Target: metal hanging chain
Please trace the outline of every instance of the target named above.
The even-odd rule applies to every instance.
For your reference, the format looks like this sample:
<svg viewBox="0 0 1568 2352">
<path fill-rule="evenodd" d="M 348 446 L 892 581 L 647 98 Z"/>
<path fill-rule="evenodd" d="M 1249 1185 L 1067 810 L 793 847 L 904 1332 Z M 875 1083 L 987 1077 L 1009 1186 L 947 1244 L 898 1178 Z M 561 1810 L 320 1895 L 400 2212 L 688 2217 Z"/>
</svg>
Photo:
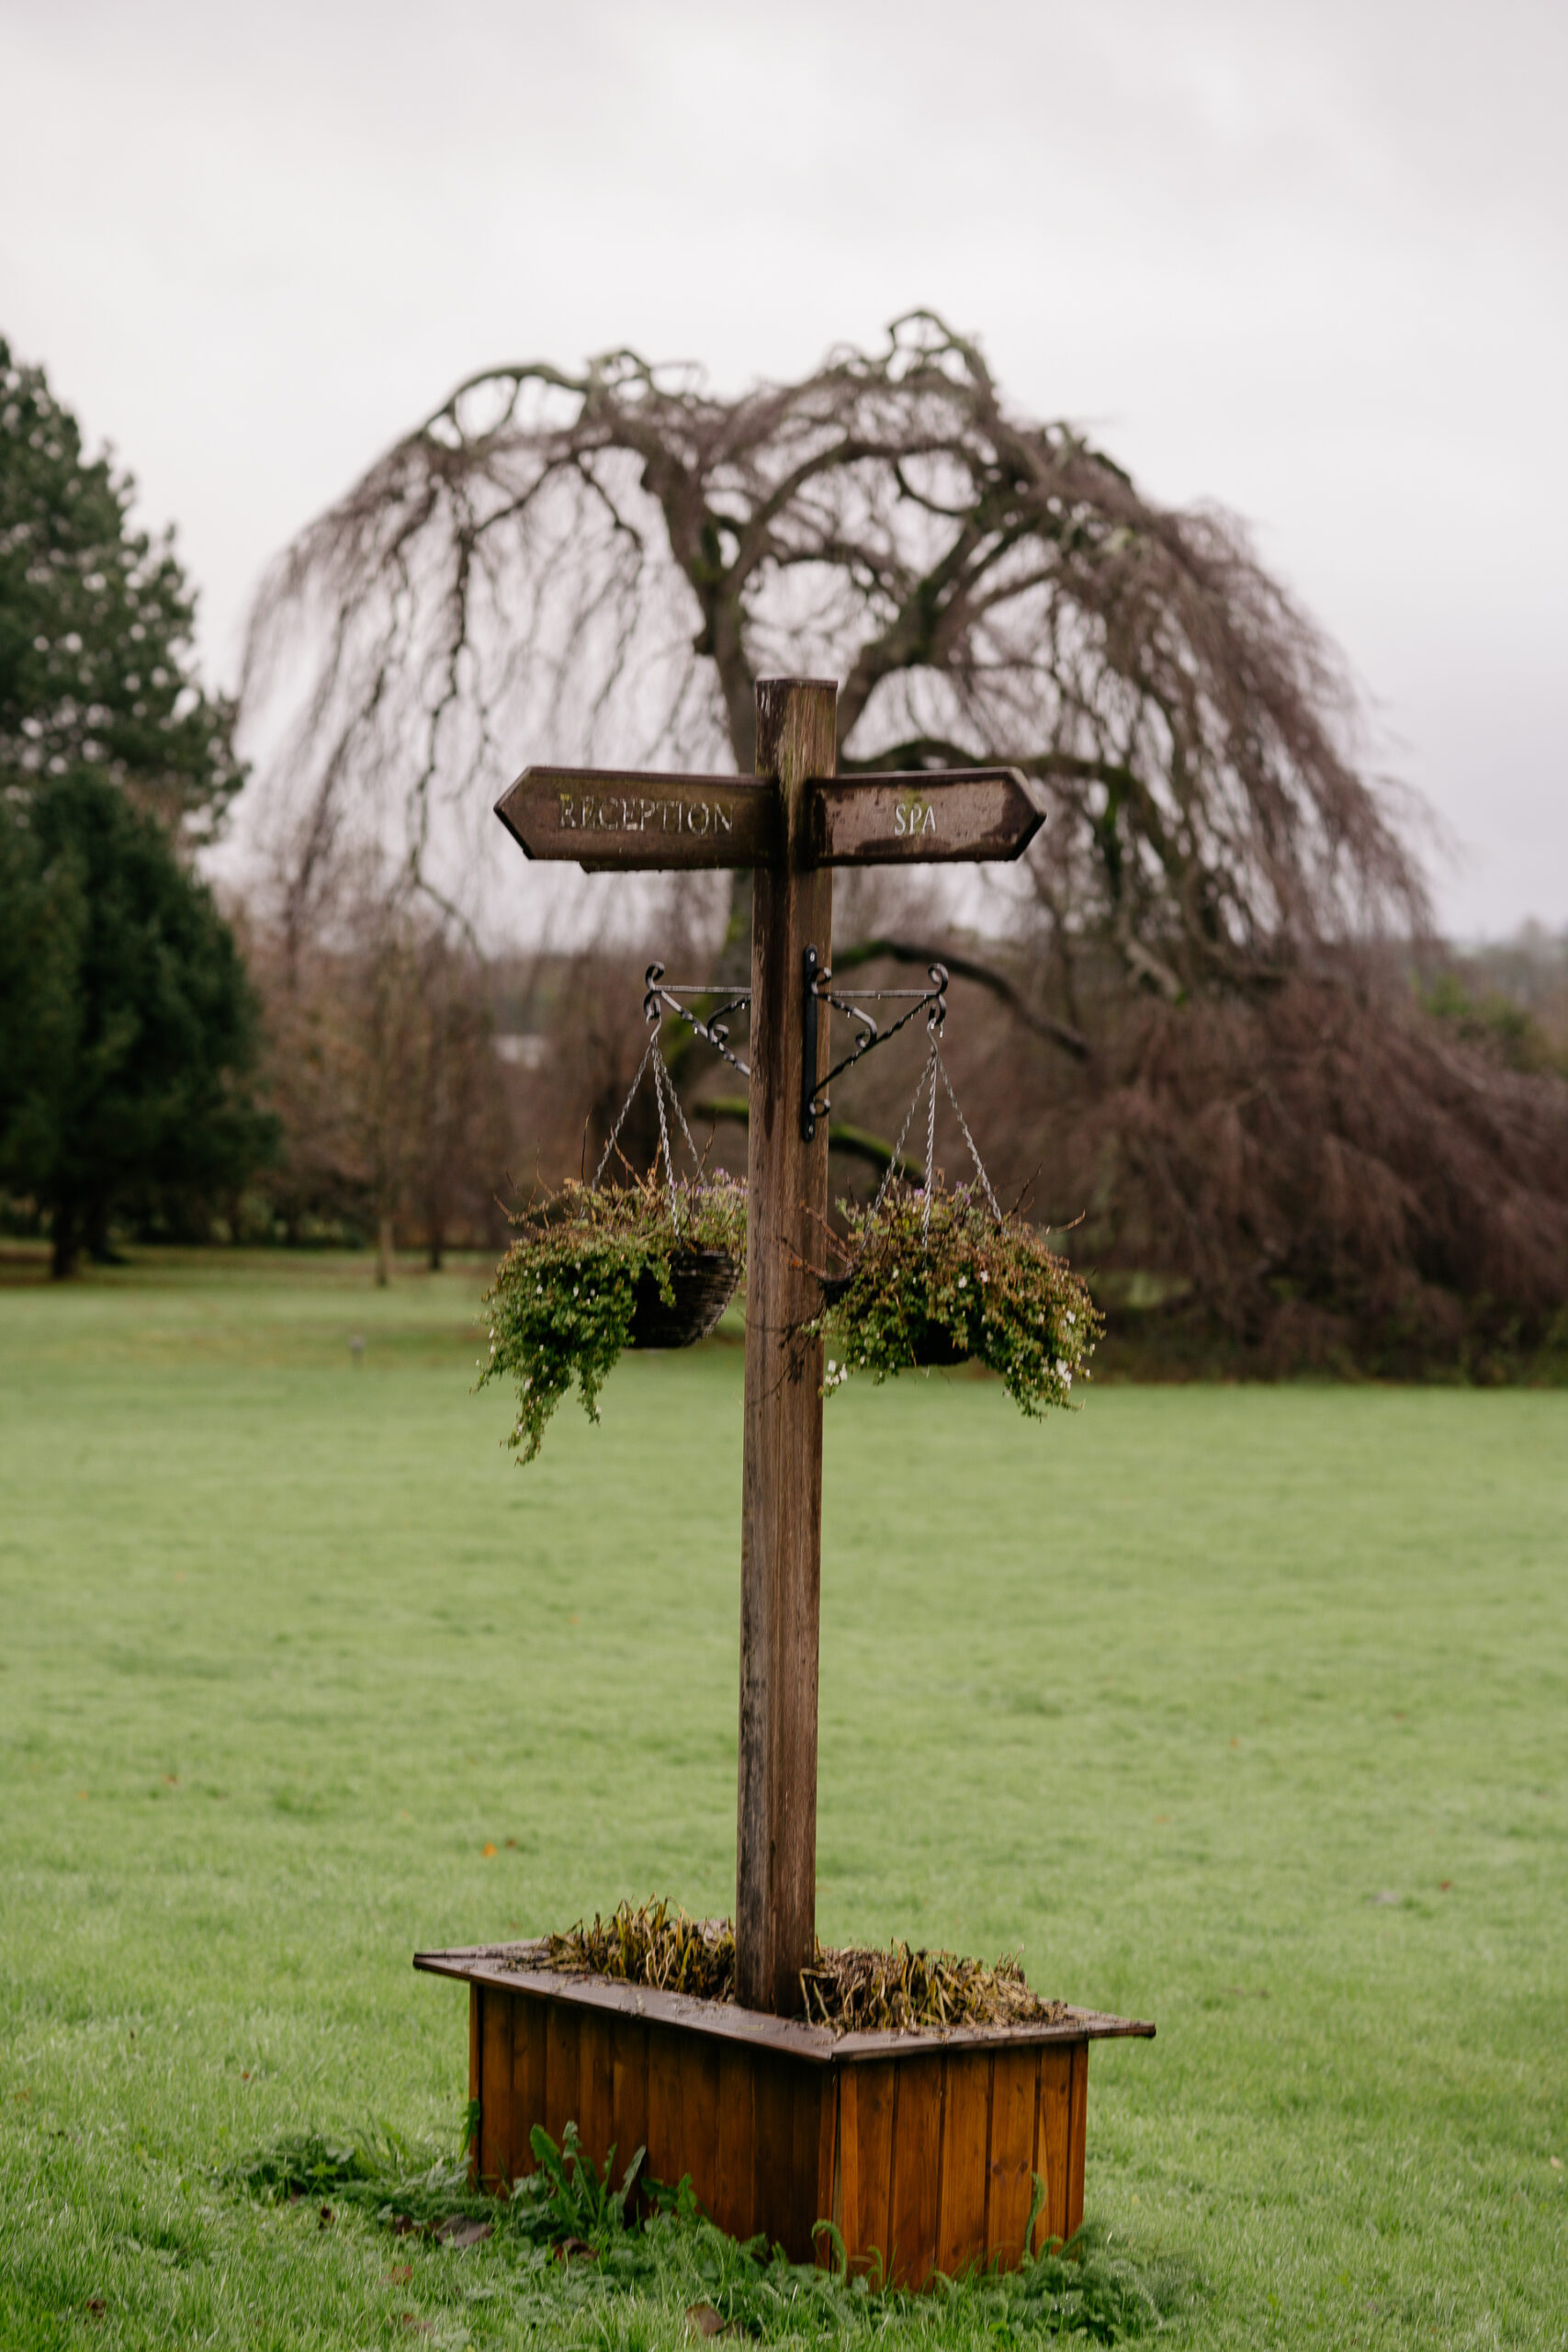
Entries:
<svg viewBox="0 0 1568 2352">
<path fill-rule="evenodd" d="M 941 1076 L 990 1208 L 999 1226 L 1005 1224 L 1005 1217 L 953 1090 L 942 1056 L 938 1049 L 933 1055 L 935 1066 Z"/>
<path fill-rule="evenodd" d="M 662 1157 L 665 1168 L 672 1223 L 680 1223 L 679 1196 L 675 1176 L 667 1105 L 673 1108 L 677 1123 L 699 1175 L 704 1165 L 661 1051 L 662 1010 L 660 1001 L 664 992 L 655 984 L 654 976 L 662 967 L 649 967 L 648 993 L 645 997 L 645 1014 L 652 1023 L 652 1034 L 626 1098 L 613 1125 L 590 1189 L 597 1190 L 642 1080 L 651 1063 Z M 725 1050 L 719 1040 L 710 1036 L 708 1040 Z"/>
<path fill-rule="evenodd" d="M 868 1223 L 874 1220 L 879 1210 L 903 1157 L 905 1142 L 922 1092 L 931 1077 L 931 1060 L 935 1053 L 935 1042 L 933 1037 L 931 1051 L 910 1101 L 869 1214 Z"/>
<path fill-rule="evenodd" d="M 923 1247 L 929 1246 L 929 1232 L 931 1204 L 936 1177 L 934 1154 L 937 1098 L 936 1073 L 941 1065 L 938 1043 L 933 1034 L 927 1076 L 928 1106 L 925 1173 L 926 1180 L 923 1191 L 921 1227 Z"/>
<path fill-rule="evenodd" d="M 660 1148 L 663 1155 L 672 1225 L 678 1227 L 680 1222 L 678 1199 L 665 1103 L 665 1089 L 669 1082 L 668 1073 L 660 1052 L 654 1058 L 654 1087 L 660 1137 Z"/>
<path fill-rule="evenodd" d="M 659 1080 L 675 1114 L 676 1119 L 700 1176 L 704 1162 L 694 1139 L 681 1102 L 678 1091 L 660 1054 L 657 1066 Z"/>
<path fill-rule="evenodd" d="M 930 1050 L 866 1221 L 874 1222 L 903 1157 L 905 1143 L 923 1091 L 927 1098 L 926 1181 L 922 1192 L 922 1243 L 928 1243 L 934 1174 L 936 1083 L 939 1075 L 953 1108 L 988 1204 L 999 1227 L 1006 1219 L 953 1089 L 940 1047 L 940 1026 L 932 1016 Z"/>
<path fill-rule="evenodd" d="M 597 1189 L 649 1062 L 659 1044 L 659 1032 L 657 1025 L 637 1070 L 626 1096 L 614 1123 L 590 1187 L 591 1192 Z"/>
</svg>

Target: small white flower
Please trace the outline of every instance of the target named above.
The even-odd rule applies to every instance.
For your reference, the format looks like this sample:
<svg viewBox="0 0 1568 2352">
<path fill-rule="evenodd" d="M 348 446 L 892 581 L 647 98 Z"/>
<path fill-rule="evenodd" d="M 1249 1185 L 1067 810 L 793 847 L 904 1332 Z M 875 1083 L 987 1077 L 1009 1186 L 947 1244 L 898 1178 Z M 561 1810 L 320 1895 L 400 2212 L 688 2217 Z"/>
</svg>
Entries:
<svg viewBox="0 0 1568 2352">
<path fill-rule="evenodd" d="M 1071 1310 L 1066 1311 L 1065 1320 L 1069 1326 L 1076 1323 L 1076 1314 Z"/>
<path fill-rule="evenodd" d="M 960 1274 L 957 1279 L 957 1287 L 963 1288 L 967 1286 L 967 1276 L 964 1274 Z"/>
</svg>

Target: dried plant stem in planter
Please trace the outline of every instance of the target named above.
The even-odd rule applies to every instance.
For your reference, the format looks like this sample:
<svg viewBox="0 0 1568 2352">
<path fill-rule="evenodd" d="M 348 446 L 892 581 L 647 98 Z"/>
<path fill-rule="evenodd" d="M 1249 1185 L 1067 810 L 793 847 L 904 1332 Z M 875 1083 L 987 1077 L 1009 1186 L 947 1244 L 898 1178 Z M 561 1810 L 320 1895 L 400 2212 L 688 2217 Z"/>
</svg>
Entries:
<svg viewBox="0 0 1568 2352">
<path fill-rule="evenodd" d="M 712 1327 L 739 1281 L 745 1256 L 746 1204 L 744 1187 L 722 1179 L 666 1188 L 653 1175 L 620 1189 L 598 1190 L 572 1181 L 515 1218 L 518 1232 L 484 1301 L 490 1314 L 490 1354 L 479 1383 L 508 1374 L 518 1382 L 518 1414 L 509 1440 L 527 1463 L 538 1453 L 546 1423 L 575 1378 L 588 1416 L 597 1421 L 603 1381 L 627 1346 L 641 1344 L 682 1345 Z"/>
<path fill-rule="evenodd" d="M 999 1218 L 978 1191 L 948 1188 L 939 1176 L 929 1193 L 903 1182 L 892 1183 L 869 1211 L 846 1206 L 848 1271 L 825 1283 L 825 1306 L 811 1329 L 825 1335 L 830 1354 L 825 1386 L 830 1391 L 853 1371 L 868 1371 L 877 1381 L 908 1369 L 974 1359 L 998 1374 L 1022 1411 L 1037 1418 L 1048 1408 L 1068 1406 L 1074 1378 L 1082 1374 L 1103 1326 L 1083 1281 L 1031 1225 L 1016 1217 Z"/>
<path fill-rule="evenodd" d="M 1068 2013 L 1065 2003 L 1043 2000 L 1030 1988 L 1016 1959 L 1003 1957 L 994 1966 L 943 1951 L 917 1951 L 901 1942 L 885 1949 L 818 1947 L 813 1964 L 801 1976 L 807 2018 L 838 2033 L 882 2030 L 917 2030 L 977 2025 L 1057 2021 Z M 600 1916 L 525 1948 L 530 1961 L 567 1973 L 580 1973 L 722 2003 L 735 2000 L 735 1949 L 731 1921 L 695 1920 L 663 1898 L 636 1907 L 624 1902 L 605 1919 Z"/>
</svg>

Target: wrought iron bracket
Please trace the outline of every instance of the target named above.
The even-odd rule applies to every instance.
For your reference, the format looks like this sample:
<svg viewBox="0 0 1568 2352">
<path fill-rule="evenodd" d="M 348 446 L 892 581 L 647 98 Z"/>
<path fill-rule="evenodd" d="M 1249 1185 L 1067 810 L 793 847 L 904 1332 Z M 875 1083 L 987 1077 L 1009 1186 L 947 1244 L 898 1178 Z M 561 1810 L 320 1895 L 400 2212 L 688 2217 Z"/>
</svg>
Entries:
<svg viewBox="0 0 1568 2352">
<path fill-rule="evenodd" d="M 925 1012 L 927 1031 L 939 1037 L 945 1021 L 949 971 L 938 962 L 928 967 L 928 985 L 923 989 L 863 991 L 860 1001 L 833 993 L 831 969 L 821 965 L 818 950 L 810 945 L 804 951 L 802 978 L 802 1063 L 800 1128 L 803 1140 L 812 1141 L 829 1109 L 829 1088 L 835 1078 Z M 668 1012 L 682 1021 L 741 1076 L 750 1079 L 750 1065 L 729 1047 L 729 1016 L 750 1006 L 750 989 L 726 989 L 705 984 L 667 981 L 663 964 L 655 961 L 646 968 L 643 1007 L 646 1020 L 657 1030 Z M 853 1044 L 819 1081 L 817 1077 L 822 1023 L 836 1011 L 857 1025 Z M 884 1029 L 868 1004 L 899 1002 L 907 1008 Z M 685 999 L 718 999 L 708 1012 L 698 1012 Z"/>
<path fill-rule="evenodd" d="M 666 982 L 664 965 L 656 961 L 646 967 L 643 1008 L 646 1021 L 658 1027 L 667 1009 L 686 1023 L 741 1075 L 750 1078 L 750 1066 L 729 1048 L 728 1017 L 750 1004 L 750 989 L 723 989 L 703 984 Z M 683 997 L 719 997 L 722 1001 L 706 1015 L 698 1014 L 680 1000 Z"/>
<path fill-rule="evenodd" d="M 818 1057 L 818 996 L 819 959 L 816 947 L 809 945 L 804 950 L 803 966 L 801 1136 L 807 1143 L 815 1138 L 818 1108 L 826 1113 L 826 1099 L 818 1107 L 816 1074 Z"/>
<path fill-rule="evenodd" d="M 928 1033 L 939 1037 L 945 1023 L 948 971 L 940 962 L 929 965 L 926 989 L 863 991 L 864 1002 L 853 1001 L 832 992 L 830 967 L 822 967 L 817 948 L 808 945 L 803 958 L 801 1135 L 805 1141 L 814 1140 L 818 1124 L 830 1110 L 829 1089 L 833 1080 L 925 1012 Z M 857 1034 L 850 1050 L 818 1080 L 819 1022 L 822 1008 L 840 1012 L 857 1024 Z M 884 1030 L 865 1003 L 897 1001 L 908 1007 Z"/>
</svg>

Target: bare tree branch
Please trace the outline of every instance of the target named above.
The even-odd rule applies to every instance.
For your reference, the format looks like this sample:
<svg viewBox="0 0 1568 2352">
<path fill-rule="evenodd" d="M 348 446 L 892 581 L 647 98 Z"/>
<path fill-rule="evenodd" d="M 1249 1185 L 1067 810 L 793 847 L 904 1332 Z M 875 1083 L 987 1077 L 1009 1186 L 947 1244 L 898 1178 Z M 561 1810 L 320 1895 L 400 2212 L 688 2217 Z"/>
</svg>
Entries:
<svg viewBox="0 0 1568 2352">
<path fill-rule="evenodd" d="M 879 1173 L 885 1173 L 894 1159 L 894 1147 L 883 1138 L 850 1123 L 830 1121 L 828 1131 L 829 1150 L 862 1160 Z M 727 1122 L 748 1127 L 750 1108 L 745 1096 L 724 1096 L 698 1100 L 693 1106 L 694 1114 L 715 1123 Z M 900 1163 L 910 1183 L 921 1185 L 925 1180 L 922 1163 L 906 1154 Z"/>
<path fill-rule="evenodd" d="M 1033 1011 L 1011 981 L 992 965 L 953 952 L 950 948 L 878 937 L 834 952 L 833 969 L 836 975 L 883 959 L 927 968 L 931 963 L 942 963 L 952 977 L 978 984 L 998 999 L 1022 1025 L 1082 1062 L 1089 1059 L 1092 1049 L 1089 1039 L 1075 1026 Z"/>
<path fill-rule="evenodd" d="M 1337 653 L 1256 560 L 1238 524 L 1217 512 L 1158 508 L 1077 431 L 1017 416 L 1002 400 L 976 345 L 928 313 L 912 314 L 874 352 L 840 349 L 804 380 L 720 398 L 695 374 L 613 352 L 577 374 L 533 361 L 473 376 L 302 535 L 269 574 L 252 620 L 243 695 L 248 715 L 290 710 L 270 785 L 290 905 L 303 907 L 342 845 L 368 838 L 455 905 L 489 798 L 522 756 L 751 767 L 755 677 L 780 670 L 839 675 L 845 771 L 925 761 L 1019 763 L 1043 783 L 1053 805 L 1032 857 L 1038 902 L 1075 934 L 1111 942 L 1127 973 L 1168 997 L 1280 975 L 1316 942 L 1426 928 L 1427 901 L 1413 849 L 1360 764 L 1357 708 Z"/>
</svg>

